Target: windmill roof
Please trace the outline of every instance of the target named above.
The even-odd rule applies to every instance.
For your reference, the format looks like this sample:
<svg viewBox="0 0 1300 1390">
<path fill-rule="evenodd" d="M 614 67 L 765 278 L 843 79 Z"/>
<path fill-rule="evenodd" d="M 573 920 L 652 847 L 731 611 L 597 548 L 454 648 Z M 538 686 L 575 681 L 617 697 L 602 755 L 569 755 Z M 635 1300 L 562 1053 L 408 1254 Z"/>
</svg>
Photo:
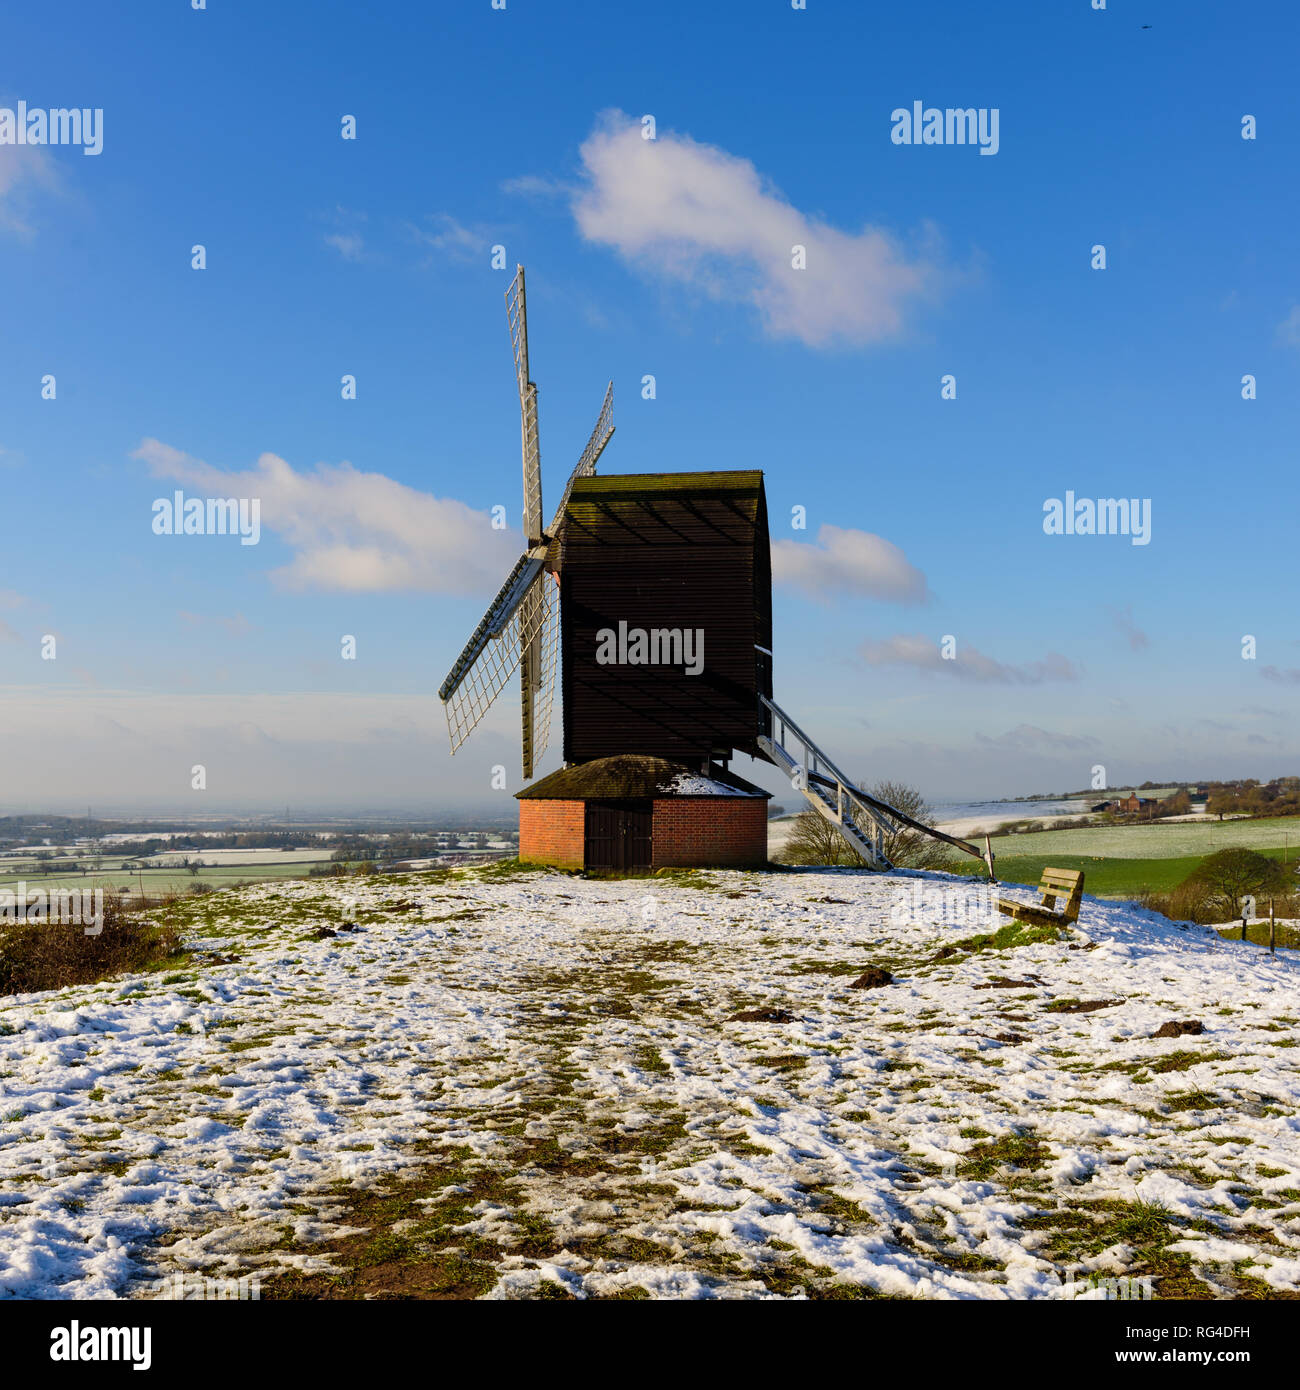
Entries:
<svg viewBox="0 0 1300 1390">
<path fill-rule="evenodd" d="M 583 800 L 592 799 L 643 799 L 668 796 L 736 796 L 770 798 L 771 794 L 728 771 L 713 768 L 706 774 L 684 763 L 639 754 L 620 754 L 561 769 L 516 794 L 517 799 Z"/>
<path fill-rule="evenodd" d="M 763 475 L 761 470 L 731 470 L 628 474 L 600 474 L 574 479 L 572 496 L 612 493 L 671 493 L 732 491 L 753 492 L 762 487 Z"/>
<path fill-rule="evenodd" d="M 574 549 L 597 546 L 602 563 L 608 558 L 607 547 L 621 541 L 650 544 L 697 543 L 746 543 L 767 530 L 762 471 L 758 470 L 591 475 L 575 479 L 547 559 L 553 569 L 562 569 Z"/>
</svg>

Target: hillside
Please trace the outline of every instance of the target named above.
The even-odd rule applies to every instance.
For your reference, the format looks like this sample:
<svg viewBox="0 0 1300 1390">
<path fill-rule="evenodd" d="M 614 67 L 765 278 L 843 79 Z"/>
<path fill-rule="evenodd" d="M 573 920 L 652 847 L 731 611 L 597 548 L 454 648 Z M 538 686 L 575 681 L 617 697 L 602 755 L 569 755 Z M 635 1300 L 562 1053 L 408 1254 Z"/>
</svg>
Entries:
<svg viewBox="0 0 1300 1390">
<path fill-rule="evenodd" d="M 1086 899 L 1078 929 L 1055 941 L 1003 930 L 979 884 L 938 875 L 874 876 L 846 871 L 685 874 L 666 879 L 610 881 L 491 871 L 270 884 L 192 899 L 173 909 L 193 953 L 178 971 L 0 1001 L 0 1292 L 9 1297 L 131 1297 L 178 1270 L 261 1279 L 262 1296 L 899 1297 L 1038 1300 L 1086 1291 L 1088 1275 L 1143 1277 L 1160 1297 L 1293 1297 L 1300 1289 L 1300 1079 L 1295 1068 L 1298 963 L 1127 907 Z M 1200 1035 L 1153 1037 L 1170 1020 L 1202 1022 Z M 893 983 L 854 988 L 868 966 L 892 972 Z"/>
</svg>

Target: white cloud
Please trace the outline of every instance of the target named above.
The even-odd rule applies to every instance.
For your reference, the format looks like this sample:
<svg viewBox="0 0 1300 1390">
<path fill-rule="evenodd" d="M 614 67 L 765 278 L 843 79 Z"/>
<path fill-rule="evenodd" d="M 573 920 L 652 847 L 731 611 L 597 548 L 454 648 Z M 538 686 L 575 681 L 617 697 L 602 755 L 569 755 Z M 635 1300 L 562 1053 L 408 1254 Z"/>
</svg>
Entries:
<svg viewBox="0 0 1300 1390">
<path fill-rule="evenodd" d="M 1093 749 L 1099 746 L 1097 738 L 1089 736 L 1081 736 L 1050 732 L 1039 727 L 1023 723 L 996 737 L 989 737 L 979 733 L 975 735 L 977 743 L 998 748 L 1024 752 L 1069 751 L 1081 751 Z"/>
<path fill-rule="evenodd" d="M 1131 604 L 1121 608 L 1111 608 L 1107 610 L 1116 626 L 1127 642 L 1131 651 L 1145 650 L 1150 644 L 1150 639 L 1147 633 L 1138 627 L 1133 618 Z"/>
<path fill-rule="evenodd" d="M 911 252 L 890 231 L 868 225 L 850 233 L 793 206 L 748 160 L 682 135 L 661 132 L 655 140 L 643 140 L 640 125 L 621 112 L 607 113 L 580 149 L 588 185 L 574 196 L 573 213 L 584 238 L 613 247 L 628 260 L 701 289 L 716 299 L 754 304 L 771 336 L 798 339 L 814 347 L 872 342 L 900 332 L 910 302 L 937 289 L 940 275 L 932 232 Z M 792 269 L 792 247 L 806 247 L 807 269 Z"/>
<path fill-rule="evenodd" d="M 1277 341 L 1285 346 L 1300 347 L 1300 304 L 1293 306 L 1285 320 L 1278 325 L 1276 332 Z"/>
<path fill-rule="evenodd" d="M 35 146 L 0 145 L 0 231 L 7 231 L 24 239 L 32 237 L 34 229 L 29 219 L 31 196 L 35 189 L 56 190 L 58 183 L 55 165 L 44 148 Z"/>
<path fill-rule="evenodd" d="M 490 240 L 484 231 L 466 226 L 448 213 L 436 213 L 425 219 L 427 226 L 410 225 L 410 233 L 420 244 L 435 250 L 452 259 L 463 261 L 471 260 L 485 252 Z"/>
<path fill-rule="evenodd" d="M 924 603 L 930 596 L 925 575 L 908 561 L 900 547 L 872 533 L 830 525 L 820 526 L 815 543 L 782 538 L 771 545 L 773 582 L 788 585 L 820 599 L 842 594 L 906 603 Z"/>
<path fill-rule="evenodd" d="M 501 191 L 507 194 L 540 199 L 550 199 L 561 196 L 572 196 L 577 190 L 572 185 L 556 180 L 536 175 L 522 175 L 503 181 L 501 185 Z"/>
<path fill-rule="evenodd" d="M 205 496 L 260 498 L 262 528 L 276 533 L 294 552 L 291 563 L 271 573 L 274 579 L 288 588 L 362 592 L 409 590 L 468 595 L 494 592 L 523 547 L 519 533 L 492 530 L 489 516 L 454 499 L 438 498 L 376 473 L 360 472 L 347 462 L 300 472 L 275 454 L 263 453 L 252 470 L 224 472 L 155 439 L 145 439 L 132 456 L 145 462 L 155 477 L 167 477 L 202 490 Z"/>
<path fill-rule="evenodd" d="M 861 656 L 870 666 L 901 665 L 944 674 L 978 683 L 1011 684 L 1037 684 L 1051 680 L 1073 681 L 1079 679 L 1080 669 L 1060 653 L 1051 652 L 1042 660 L 1016 665 L 999 662 L 971 646 L 958 644 L 954 657 L 944 659 L 938 641 L 920 634 L 906 634 L 875 642 L 864 643 L 860 649 Z"/>
<path fill-rule="evenodd" d="M 364 238 L 358 233 L 331 233 L 324 236 L 325 243 L 338 251 L 345 260 L 358 261 L 362 258 L 364 247 Z"/>
</svg>

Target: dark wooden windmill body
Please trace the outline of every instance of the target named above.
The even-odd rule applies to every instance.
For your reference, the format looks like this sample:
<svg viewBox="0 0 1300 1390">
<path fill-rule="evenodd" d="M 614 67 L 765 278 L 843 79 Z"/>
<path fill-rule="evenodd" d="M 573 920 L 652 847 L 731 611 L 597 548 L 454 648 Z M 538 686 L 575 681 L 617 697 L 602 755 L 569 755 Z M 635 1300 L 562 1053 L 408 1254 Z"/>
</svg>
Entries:
<svg viewBox="0 0 1300 1390">
<path fill-rule="evenodd" d="M 762 474 L 756 471 L 589 476 L 574 482 L 556 546 L 560 552 L 563 755 L 568 764 L 632 752 L 704 767 L 739 750 L 759 757 L 760 695 L 772 697 L 770 548 Z M 646 634 L 638 652 L 635 634 Z"/>
</svg>

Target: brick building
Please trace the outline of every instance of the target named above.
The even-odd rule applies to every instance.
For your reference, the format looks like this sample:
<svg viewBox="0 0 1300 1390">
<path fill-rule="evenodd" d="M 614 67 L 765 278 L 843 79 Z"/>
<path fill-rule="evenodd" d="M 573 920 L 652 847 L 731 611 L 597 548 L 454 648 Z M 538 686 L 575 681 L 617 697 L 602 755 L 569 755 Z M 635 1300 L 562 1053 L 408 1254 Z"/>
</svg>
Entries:
<svg viewBox="0 0 1300 1390">
<path fill-rule="evenodd" d="M 706 774 L 679 762 L 641 755 L 618 754 L 560 770 L 517 794 L 520 805 L 519 860 L 573 869 L 585 868 L 618 872 L 648 872 L 667 867 L 758 867 L 767 862 L 767 804 L 770 794 L 727 771 L 712 766 Z"/>
</svg>

